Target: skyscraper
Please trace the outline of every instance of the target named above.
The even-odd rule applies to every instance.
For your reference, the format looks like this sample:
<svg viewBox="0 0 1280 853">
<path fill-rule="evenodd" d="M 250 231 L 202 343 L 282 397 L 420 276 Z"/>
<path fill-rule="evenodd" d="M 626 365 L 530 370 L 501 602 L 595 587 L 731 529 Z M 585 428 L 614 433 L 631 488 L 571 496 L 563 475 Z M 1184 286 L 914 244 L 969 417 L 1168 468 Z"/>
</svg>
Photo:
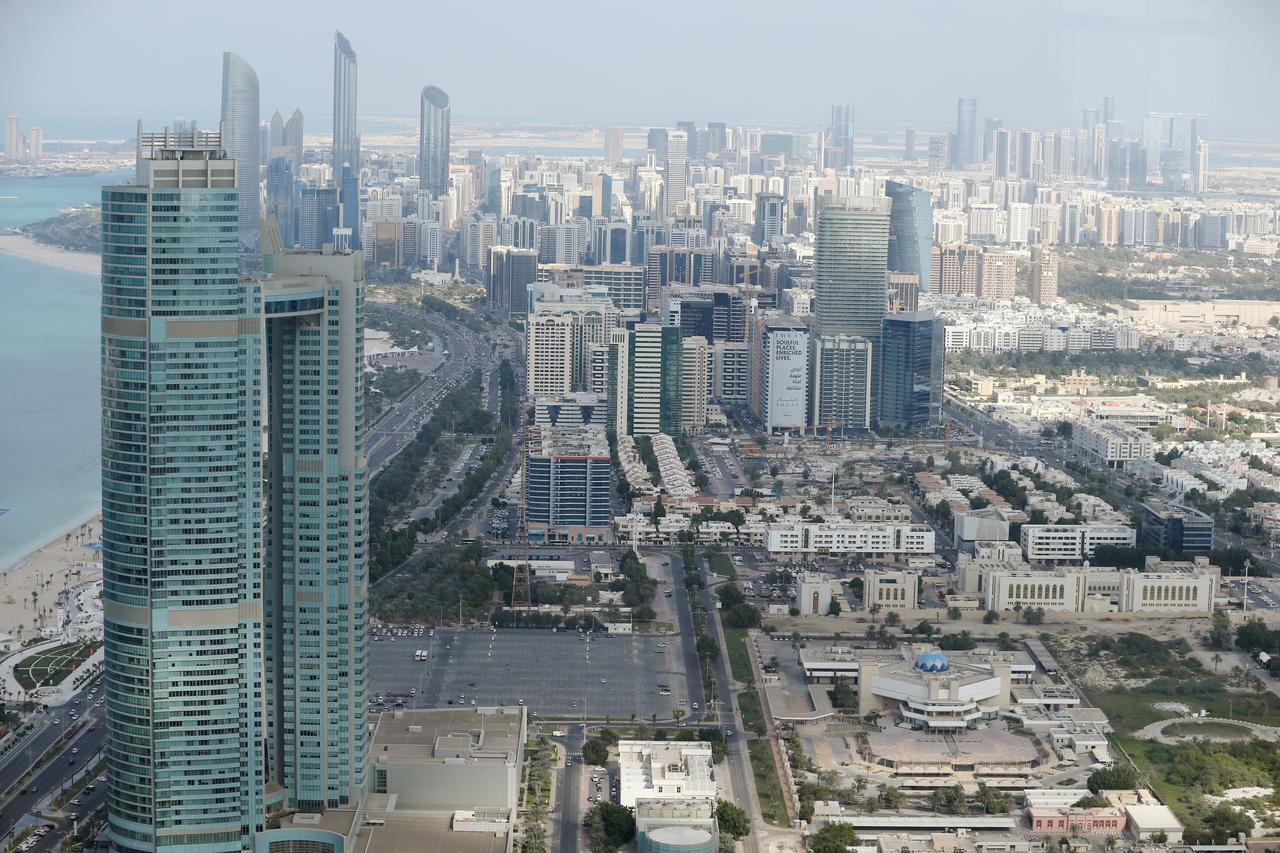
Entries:
<svg viewBox="0 0 1280 853">
<path fill-rule="evenodd" d="M 43 140 L 43 132 L 41 127 L 36 126 L 32 126 L 29 135 L 28 154 L 31 159 L 38 160 L 42 158 L 43 154 L 42 148 Z"/>
<path fill-rule="evenodd" d="M 490 249 L 487 276 L 487 294 L 490 308 L 503 317 L 522 316 L 528 313 L 529 303 L 527 287 L 537 280 L 538 254 L 535 249 L 521 249 L 508 246 L 495 246 Z"/>
<path fill-rule="evenodd" d="M 976 98 L 959 98 L 957 106 L 957 124 L 951 151 L 952 167 L 960 169 L 966 168 L 981 161 L 981 140 L 977 117 L 978 107 Z"/>
<path fill-rule="evenodd" d="M 816 232 L 814 279 L 814 312 L 819 336 L 856 336 L 869 342 L 871 398 L 870 419 L 874 425 L 879 394 L 878 365 L 882 320 L 887 311 L 886 289 L 891 203 L 887 198 L 859 198 L 830 203 L 819 211 Z M 819 398 L 836 393 L 836 389 L 825 382 L 837 378 L 829 371 L 821 373 L 824 383 L 815 389 Z"/>
<path fill-rule="evenodd" d="M 359 171 L 359 143 L 357 131 L 357 57 L 348 40 L 340 31 L 335 31 L 334 48 L 332 163 L 334 184 L 341 192 L 348 173 Z"/>
<path fill-rule="evenodd" d="M 304 161 L 304 148 L 303 144 L 304 124 L 303 114 L 296 108 L 283 127 L 282 144 L 291 151 L 291 158 L 295 179 L 299 174 Z"/>
<path fill-rule="evenodd" d="M 5 156 L 7 160 L 23 159 L 24 153 L 18 115 L 5 115 Z"/>
<path fill-rule="evenodd" d="M 915 161 L 915 133 L 914 128 L 908 127 L 904 133 L 904 148 L 903 157 L 904 161 L 911 162 Z"/>
<path fill-rule="evenodd" d="M 103 189 L 102 331 L 104 628 L 109 831 L 114 849 L 145 851 L 171 845 L 218 853 L 252 849 L 263 830 L 285 840 L 291 831 L 266 829 L 268 806 L 314 811 L 351 804 L 364 791 L 367 592 L 365 467 L 362 443 L 362 264 L 359 254 L 282 253 L 274 225 L 263 231 L 265 280 L 239 278 L 236 167 L 217 133 L 144 134 L 139 124 L 137 182 Z"/>
<path fill-rule="evenodd" d="M 623 128 L 619 127 L 611 127 L 606 129 L 605 148 L 605 165 L 612 166 L 620 163 L 624 160 Z"/>
<path fill-rule="evenodd" d="M 449 176 L 450 126 L 450 97 L 441 89 L 430 85 L 423 88 L 420 99 L 419 170 L 422 189 L 435 198 L 448 192 Z"/>
<path fill-rule="evenodd" d="M 931 254 L 933 231 L 932 208 L 932 196 L 930 192 L 906 184 L 886 180 L 885 185 L 885 195 L 891 200 L 890 231 L 887 267 L 888 271 L 916 274 L 920 292 L 931 292 Z"/>
<path fill-rule="evenodd" d="M 758 245 L 765 246 L 771 239 L 779 237 L 785 232 L 785 202 L 781 194 L 761 192 L 756 195 L 755 202 L 754 242 Z"/>
<path fill-rule="evenodd" d="M 221 111 L 222 131 L 222 143 L 229 156 L 236 161 L 237 188 L 239 192 L 238 212 L 240 228 L 239 243 L 251 251 L 258 248 L 259 207 L 259 165 L 261 161 L 259 126 L 260 116 L 258 78 L 251 65 L 241 57 L 231 52 L 225 52 L 223 58 Z"/>
<path fill-rule="evenodd" d="M 278 225 L 283 245 L 287 247 L 293 247 L 297 241 L 296 228 L 297 221 L 295 200 L 296 195 L 293 166 L 290 157 L 276 156 L 268 162 L 266 177 L 266 206 L 263 219 L 274 219 Z"/>
<path fill-rule="evenodd" d="M 883 355 L 881 359 L 881 395 L 879 425 L 915 429 L 937 426 L 941 423 L 944 343 L 943 325 L 930 310 L 898 313 L 886 316 L 883 321 Z"/>
<path fill-rule="evenodd" d="M 673 216 L 683 207 L 687 194 L 688 168 L 688 136 L 684 131 L 672 130 L 666 133 L 666 153 L 664 173 L 664 208 L 667 216 Z"/>
<path fill-rule="evenodd" d="M 303 248 L 315 251 L 320 250 L 324 244 L 334 242 L 334 229 L 339 226 L 339 214 L 338 191 L 333 187 L 322 187 L 304 186 L 300 193 L 297 217 L 297 226 L 296 243 Z"/>
<path fill-rule="evenodd" d="M 135 184 L 103 187 L 102 198 L 103 609 L 104 613 L 109 833 L 116 849 L 151 851 L 161 844 L 230 852 L 247 848 L 264 821 L 263 601 L 261 403 L 262 314 L 260 284 L 239 278 L 236 167 L 217 133 L 144 134 L 138 125 L 138 174 Z"/>
<path fill-rule="evenodd" d="M 682 430 L 681 377 L 683 362 L 681 330 L 677 327 L 660 325 L 656 323 L 637 323 L 633 328 L 613 330 L 610 337 L 608 390 L 610 409 L 610 427 L 619 434 L 650 435 L 660 432 L 675 436 Z"/>
<path fill-rule="evenodd" d="M 826 166 L 838 170 L 848 168 L 853 162 L 854 123 L 855 115 L 853 106 L 845 104 L 831 106 L 831 122 L 830 129 L 831 143 L 827 150 L 828 154 Z"/>
</svg>

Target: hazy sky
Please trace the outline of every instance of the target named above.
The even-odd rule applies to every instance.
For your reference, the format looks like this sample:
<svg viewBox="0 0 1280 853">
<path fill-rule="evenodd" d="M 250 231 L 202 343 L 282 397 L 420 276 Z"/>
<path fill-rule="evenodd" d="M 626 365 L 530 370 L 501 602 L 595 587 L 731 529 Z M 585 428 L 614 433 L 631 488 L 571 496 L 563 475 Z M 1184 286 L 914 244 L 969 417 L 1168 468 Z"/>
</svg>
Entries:
<svg viewBox="0 0 1280 853">
<path fill-rule="evenodd" d="M 981 115 L 1000 115 L 1007 126 L 1078 127 L 1082 108 L 1099 106 L 1104 93 L 1115 95 L 1118 116 L 1136 136 L 1140 114 L 1149 110 L 1210 112 L 1213 135 L 1280 139 L 1276 86 L 1280 79 L 1280 0 L 634 0 L 488 0 L 319 0 L 303 4 L 261 0 L 133 0 L 0 0 L 0 113 L 19 113 L 23 127 L 42 124 L 47 139 L 62 135 L 128 136 L 139 116 L 156 128 L 181 114 L 211 125 L 218 117 L 222 50 L 238 52 L 255 67 L 260 78 L 263 117 L 301 107 L 310 133 L 329 128 L 333 29 L 342 28 L 359 55 L 359 115 L 416 117 L 419 90 L 431 82 L 452 96 L 454 121 L 566 119 L 667 125 L 678 120 L 824 124 L 832 102 L 854 103 L 859 129 L 952 126 L 957 96 L 976 96 Z"/>
</svg>

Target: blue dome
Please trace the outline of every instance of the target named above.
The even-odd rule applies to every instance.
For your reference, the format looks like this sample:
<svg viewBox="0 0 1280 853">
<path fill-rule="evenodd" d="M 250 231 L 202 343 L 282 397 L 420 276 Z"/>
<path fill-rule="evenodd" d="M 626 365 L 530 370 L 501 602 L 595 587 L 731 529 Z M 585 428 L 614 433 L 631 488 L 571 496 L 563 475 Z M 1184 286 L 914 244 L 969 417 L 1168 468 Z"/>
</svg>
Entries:
<svg viewBox="0 0 1280 853">
<path fill-rule="evenodd" d="M 949 670 L 949 662 L 946 656 L 938 651 L 929 651 L 920 655 L 916 660 L 914 666 L 921 671 L 933 673 L 940 672 L 945 672 Z"/>
</svg>

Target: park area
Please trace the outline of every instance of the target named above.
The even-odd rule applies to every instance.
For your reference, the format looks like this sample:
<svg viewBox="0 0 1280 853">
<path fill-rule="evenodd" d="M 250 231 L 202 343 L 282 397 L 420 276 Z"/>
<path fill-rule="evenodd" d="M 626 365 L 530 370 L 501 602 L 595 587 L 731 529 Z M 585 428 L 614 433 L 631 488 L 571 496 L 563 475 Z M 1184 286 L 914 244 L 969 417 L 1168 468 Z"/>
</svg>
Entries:
<svg viewBox="0 0 1280 853">
<path fill-rule="evenodd" d="M 22 688 L 29 691 L 62 683 L 78 666 L 89 658 L 95 650 L 96 644 L 90 641 L 85 641 L 60 645 L 34 654 L 14 666 L 14 677 Z"/>
</svg>

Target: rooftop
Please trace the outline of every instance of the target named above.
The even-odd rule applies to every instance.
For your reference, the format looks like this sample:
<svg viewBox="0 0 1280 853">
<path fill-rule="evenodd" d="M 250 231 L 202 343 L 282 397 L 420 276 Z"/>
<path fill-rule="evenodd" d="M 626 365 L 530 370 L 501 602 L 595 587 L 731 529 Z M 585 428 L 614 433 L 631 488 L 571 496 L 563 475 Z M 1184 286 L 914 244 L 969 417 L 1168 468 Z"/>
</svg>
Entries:
<svg viewBox="0 0 1280 853">
<path fill-rule="evenodd" d="M 524 734 L 524 707 L 499 708 L 395 710 L 380 714 L 374 733 L 371 752 L 379 763 L 388 759 L 435 763 L 482 763 L 511 764 L 515 762 Z"/>
</svg>

